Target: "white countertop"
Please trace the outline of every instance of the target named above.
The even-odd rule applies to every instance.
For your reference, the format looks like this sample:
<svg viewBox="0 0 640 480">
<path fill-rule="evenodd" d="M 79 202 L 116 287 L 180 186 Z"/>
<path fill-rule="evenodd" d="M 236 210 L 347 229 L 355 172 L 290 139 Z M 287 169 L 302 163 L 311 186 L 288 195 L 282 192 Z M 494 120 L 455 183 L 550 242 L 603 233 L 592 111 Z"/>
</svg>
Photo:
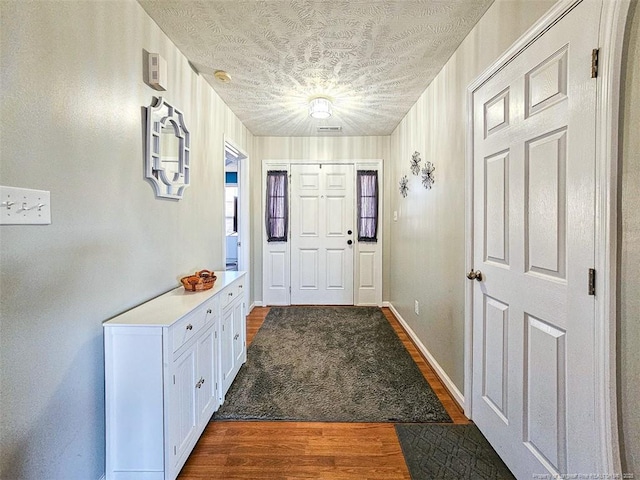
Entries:
<svg viewBox="0 0 640 480">
<path fill-rule="evenodd" d="M 217 278 L 213 288 L 198 292 L 188 292 L 181 286 L 129 310 L 103 323 L 103 327 L 126 326 L 167 326 L 173 323 L 205 302 L 227 286 L 245 275 L 245 271 L 224 271 L 215 273 Z"/>
</svg>

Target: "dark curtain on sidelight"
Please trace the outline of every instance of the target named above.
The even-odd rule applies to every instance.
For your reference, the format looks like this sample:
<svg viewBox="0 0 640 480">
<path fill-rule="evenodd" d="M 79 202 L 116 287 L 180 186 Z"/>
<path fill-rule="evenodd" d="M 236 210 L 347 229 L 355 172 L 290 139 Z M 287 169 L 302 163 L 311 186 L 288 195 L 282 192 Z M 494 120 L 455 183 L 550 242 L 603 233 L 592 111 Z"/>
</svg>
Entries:
<svg viewBox="0 0 640 480">
<path fill-rule="evenodd" d="M 265 217 L 267 237 L 267 242 L 286 242 L 288 233 L 288 212 L 287 175 L 287 171 L 267 171 L 267 177 L 266 200 L 266 208 Z"/>
<path fill-rule="evenodd" d="M 358 216 L 358 241 L 367 242 L 377 242 L 378 206 L 378 178 L 377 171 L 373 170 L 358 170 L 357 175 Z"/>
</svg>

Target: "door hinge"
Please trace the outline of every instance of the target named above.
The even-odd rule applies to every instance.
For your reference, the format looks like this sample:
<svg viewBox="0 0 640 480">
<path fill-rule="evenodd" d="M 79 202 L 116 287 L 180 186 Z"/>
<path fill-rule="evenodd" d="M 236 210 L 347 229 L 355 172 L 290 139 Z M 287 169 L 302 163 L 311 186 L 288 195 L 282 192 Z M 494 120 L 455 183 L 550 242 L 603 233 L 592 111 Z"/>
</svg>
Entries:
<svg viewBox="0 0 640 480">
<path fill-rule="evenodd" d="M 591 64 L 591 78 L 597 78 L 598 74 L 598 63 L 599 49 L 593 49 L 592 51 Z"/>
<path fill-rule="evenodd" d="M 591 268 L 589 269 L 588 282 L 588 294 L 594 296 L 596 292 L 596 286 L 595 281 L 596 273 L 595 269 Z"/>
<path fill-rule="evenodd" d="M 176 382 L 175 379 L 175 375 L 173 375 L 173 382 L 174 386 Z"/>
<path fill-rule="evenodd" d="M 289 288 L 289 292 L 291 295 L 291 285 Z"/>
</svg>

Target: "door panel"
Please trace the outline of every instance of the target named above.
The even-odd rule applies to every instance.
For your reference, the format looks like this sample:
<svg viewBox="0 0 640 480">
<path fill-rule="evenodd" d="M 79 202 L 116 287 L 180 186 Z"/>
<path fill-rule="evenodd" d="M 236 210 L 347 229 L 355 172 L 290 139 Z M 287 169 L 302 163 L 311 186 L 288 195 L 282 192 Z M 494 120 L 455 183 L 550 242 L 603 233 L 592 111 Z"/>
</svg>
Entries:
<svg viewBox="0 0 640 480">
<path fill-rule="evenodd" d="M 174 382 L 172 394 L 174 407 L 171 411 L 177 414 L 170 420 L 172 429 L 173 449 L 173 458 L 174 466 L 179 462 L 187 448 L 191 443 L 196 434 L 196 420 L 197 416 L 196 405 L 196 386 L 197 381 L 196 376 L 196 347 L 194 346 L 181 355 L 174 363 L 173 370 L 173 382 Z"/>
<path fill-rule="evenodd" d="M 558 278 L 565 279 L 566 265 L 566 180 L 567 132 L 566 127 L 559 131 L 545 134 L 526 143 L 525 156 L 525 209 L 526 213 L 525 244 L 527 270 Z"/>
<path fill-rule="evenodd" d="M 587 274 L 594 264 L 595 158 L 595 134 L 596 80 L 590 77 L 591 49 L 596 47 L 601 2 L 584 0 L 474 92 L 474 199 L 474 268 L 482 271 L 482 281 L 473 283 L 473 354 L 472 417 L 517 478 L 531 478 L 536 474 L 558 475 L 596 471 L 597 448 L 594 438 L 594 298 L 587 293 Z"/>
<path fill-rule="evenodd" d="M 245 340 L 246 328 L 244 328 L 245 324 L 244 303 L 237 300 L 233 308 L 233 330 L 234 334 L 233 338 L 234 366 L 234 370 L 238 370 L 246 360 L 246 344 Z"/>
<path fill-rule="evenodd" d="M 222 396 L 225 395 L 231 383 L 232 375 L 234 367 L 233 334 L 233 308 L 227 307 L 223 312 L 221 318 L 221 327 L 220 331 L 221 339 L 220 343 L 221 347 L 220 356 L 221 368 Z"/>
<path fill-rule="evenodd" d="M 508 402 L 507 389 L 508 371 L 507 367 L 508 347 L 509 306 L 491 297 L 485 296 L 485 306 L 484 311 L 485 317 L 483 326 L 484 350 L 483 381 L 483 398 L 487 403 L 506 424 L 508 424 Z"/>
<path fill-rule="evenodd" d="M 354 165 L 292 165 L 291 170 L 291 304 L 353 304 L 353 232 L 355 223 L 354 210 Z M 351 238 L 352 244 L 347 244 Z"/>
<path fill-rule="evenodd" d="M 566 385 L 565 381 L 566 361 L 565 350 L 566 332 L 554 326 L 552 322 L 545 322 L 525 313 L 527 324 L 525 344 L 525 372 L 524 441 L 534 454 L 547 461 L 556 471 L 566 471 Z"/>
<path fill-rule="evenodd" d="M 217 339 L 215 337 L 214 327 L 212 326 L 203 336 L 199 338 L 197 347 L 198 357 L 198 367 L 199 379 L 201 382 L 200 386 L 197 390 L 198 400 L 197 404 L 198 408 L 198 413 L 201 423 L 207 423 L 217 406 L 218 397 L 215 384 L 217 379 L 215 373 L 216 362 L 218 357 Z"/>
<path fill-rule="evenodd" d="M 508 150 L 485 159 L 485 185 L 486 197 L 485 216 L 486 220 L 485 237 L 485 260 L 501 264 L 508 265 L 509 219 L 509 154 Z"/>
</svg>

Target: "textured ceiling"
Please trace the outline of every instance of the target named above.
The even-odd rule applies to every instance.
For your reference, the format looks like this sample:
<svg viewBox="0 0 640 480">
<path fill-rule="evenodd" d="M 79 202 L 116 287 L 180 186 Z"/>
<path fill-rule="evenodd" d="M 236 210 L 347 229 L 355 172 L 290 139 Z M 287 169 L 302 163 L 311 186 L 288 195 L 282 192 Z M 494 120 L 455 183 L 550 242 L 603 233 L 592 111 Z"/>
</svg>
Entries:
<svg viewBox="0 0 640 480">
<path fill-rule="evenodd" d="M 260 136 L 317 136 L 317 126 L 342 126 L 341 136 L 389 135 L 494 0 L 218 0 L 201 1 L 183 0 L 138 0 L 142 6 L 253 134 Z M 333 102 L 333 116 L 325 120 L 311 119 L 308 114 L 308 99 L 318 95 L 328 96 Z M 213 78 L 214 70 L 226 70 L 233 81 L 224 85 Z"/>
</svg>

